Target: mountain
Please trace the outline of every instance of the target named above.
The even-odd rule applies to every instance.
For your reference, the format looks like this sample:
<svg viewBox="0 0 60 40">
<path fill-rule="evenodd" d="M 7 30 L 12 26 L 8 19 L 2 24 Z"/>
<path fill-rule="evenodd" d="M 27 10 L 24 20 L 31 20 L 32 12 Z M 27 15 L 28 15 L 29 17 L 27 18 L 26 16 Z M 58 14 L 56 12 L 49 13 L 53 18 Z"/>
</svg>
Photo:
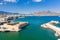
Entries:
<svg viewBox="0 0 60 40">
<path fill-rule="evenodd" d="M 60 14 L 59 13 L 48 11 L 50 10 L 46 10 L 44 11 L 36 12 L 32 15 L 43 16 L 60 16 Z"/>
<path fill-rule="evenodd" d="M 18 13 L 14 13 L 2 11 L 0 11 L 0 15 L 3 14 L 1 15 L 8 14 L 20 14 Z"/>
</svg>

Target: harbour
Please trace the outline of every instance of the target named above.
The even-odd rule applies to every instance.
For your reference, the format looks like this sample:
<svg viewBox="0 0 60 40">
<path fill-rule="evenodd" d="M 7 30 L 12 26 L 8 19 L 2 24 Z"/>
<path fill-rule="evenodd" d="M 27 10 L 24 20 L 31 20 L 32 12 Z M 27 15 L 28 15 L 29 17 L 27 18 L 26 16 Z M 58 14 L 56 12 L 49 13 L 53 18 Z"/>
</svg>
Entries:
<svg viewBox="0 0 60 40">
<path fill-rule="evenodd" d="M 60 21 L 59 17 L 60 19 L 60 17 L 56 16 L 27 16 L 24 18 L 20 18 L 12 21 L 17 22 L 29 22 L 29 25 L 21 31 L 19 32 L 6 32 L 8 33 L 4 32 L 0 32 L 0 36 L 1 34 L 0 39 L 1 40 L 46 40 L 44 39 L 49 40 L 57 40 L 57 38 L 52 30 L 47 30 L 43 29 L 40 25 L 41 25 L 48 22 L 52 20 Z M 58 25 L 57 25 L 58 27 L 60 26 Z M 44 20 L 45 20 L 45 21 L 44 22 Z M 9 37 L 6 37 L 7 36 Z"/>
<path fill-rule="evenodd" d="M 0 0 L 0 40 L 60 40 L 60 0 Z"/>
</svg>

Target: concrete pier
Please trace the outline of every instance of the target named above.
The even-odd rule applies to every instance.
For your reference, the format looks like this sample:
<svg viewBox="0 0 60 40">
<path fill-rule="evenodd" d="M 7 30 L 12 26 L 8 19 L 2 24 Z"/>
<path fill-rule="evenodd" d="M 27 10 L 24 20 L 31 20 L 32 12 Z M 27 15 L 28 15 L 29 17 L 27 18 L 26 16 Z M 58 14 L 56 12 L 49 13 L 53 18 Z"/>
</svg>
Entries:
<svg viewBox="0 0 60 40">
<path fill-rule="evenodd" d="M 5 23 L 2 25 L 0 25 L 0 31 L 4 31 L 2 32 L 9 31 L 18 31 L 23 30 L 20 28 L 27 26 L 28 24 L 28 22 L 18 22 L 14 23 Z"/>
<path fill-rule="evenodd" d="M 22 27 L 24 27 L 28 25 L 28 22 L 15 22 L 15 23 L 11 21 L 14 20 L 15 20 L 15 19 L 23 17 L 24 16 L 16 15 L 0 15 L 0 31 L 18 31 L 22 30 Z"/>
<path fill-rule="evenodd" d="M 60 36 L 60 28 L 56 26 L 53 25 L 59 23 L 58 21 L 52 21 L 45 24 L 40 25 L 44 28 L 47 28 L 53 30 L 55 33 L 56 31 L 55 36 Z"/>
</svg>

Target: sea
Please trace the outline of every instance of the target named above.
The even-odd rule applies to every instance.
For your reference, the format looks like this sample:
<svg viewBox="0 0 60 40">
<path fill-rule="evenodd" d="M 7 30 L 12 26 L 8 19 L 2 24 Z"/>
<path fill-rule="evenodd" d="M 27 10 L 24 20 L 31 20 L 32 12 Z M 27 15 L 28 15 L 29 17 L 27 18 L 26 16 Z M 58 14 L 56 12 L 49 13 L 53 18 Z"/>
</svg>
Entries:
<svg viewBox="0 0 60 40">
<path fill-rule="evenodd" d="M 55 21 L 59 21 L 60 23 L 60 17 L 58 16 L 28 16 L 21 18 L 20 18 L 12 21 L 17 22 L 28 22 L 29 24 L 29 25 L 25 27 L 22 31 L 18 32 L 0 32 L 0 40 L 58 40 L 58 37 L 55 36 L 55 32 L 49 29 L 45 29 L 40 26 L 43 24 L 49 22 L 53 20 Z M 60 24 L 57 24 L 55 25 L 59 27 L 60 25 Z"/>
</svg>

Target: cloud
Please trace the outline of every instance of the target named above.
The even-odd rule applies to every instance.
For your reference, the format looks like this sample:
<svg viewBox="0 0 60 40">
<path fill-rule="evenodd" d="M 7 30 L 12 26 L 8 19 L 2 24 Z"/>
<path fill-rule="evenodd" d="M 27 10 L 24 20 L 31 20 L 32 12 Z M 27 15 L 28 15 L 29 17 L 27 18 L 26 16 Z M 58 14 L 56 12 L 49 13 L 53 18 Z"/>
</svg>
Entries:
<svg viewBox="0 0 60 40">
<path fill-rule="evenodd" d="M 1 3 L 0 1 L 0 5 L 3 5 L 2 1 Z"/>
<path fill-rule="evenodd" d="M 1 5 L 5 4 L 4 5 L 8 3 L 6 2 L 10 2 L 15 3 L 19 0 L 0 0 L 0 5 Z"/>
<path fill-rule="evenodd" d="M 17 0 L 3 0 L 6 2 L 17 2 Z"/>
<path fill-rule="evenodd" d="M 35 2 L 41 2 L 43 0 L 32 0 Z"/>
</svg>

